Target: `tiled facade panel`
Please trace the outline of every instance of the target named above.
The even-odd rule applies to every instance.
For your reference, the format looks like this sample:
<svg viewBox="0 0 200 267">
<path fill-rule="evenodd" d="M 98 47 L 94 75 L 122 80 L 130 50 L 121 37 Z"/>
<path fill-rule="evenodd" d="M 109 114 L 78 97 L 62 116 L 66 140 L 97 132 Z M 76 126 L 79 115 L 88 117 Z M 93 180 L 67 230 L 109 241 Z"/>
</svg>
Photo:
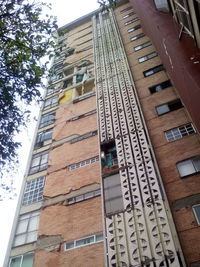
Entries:
<svg viewBox="0 0 200 267">
<path fill-rule="evenodd" d="M 122 194 L 121 196 L 124 206 L 124 211 L 111 214 L 105 214 L 108 260 L 107 262 L 108 266 L 139 266 L 143 264 L 151 266 L 166 266 L 170 264 L 177 267 L 180 263 L 176 253 L 177 246 L 172 237 L 173 227 L 170 231 L 170 223 L 164 207 L 165 206 L 160 188 L 157 183 L 159 179 L 157 175 L 147 140 L 145 136 L 145 128 L 143 120 L 137 100 L 137 96 L 129 74 L 129 69 L 126 62 L 123 49 L 117 35 L 117 31 L 114 20 L 111 13 L 99 16 L 97 20 L 94 19 L 94 41 L 96 58 L 96 74 L 100 138 L 102 144 L 114 138 L 116 145 Z M 165 227 L 154 233 L 160 220 L 164 222 Z M 166 256 L 170 250 L 171 255 Z M 159 211 L 156 211 L 159 205 Z M 168 235 L 168 241 L 165 239 Z M 166 258 L 170 258 L 169 262 Z"/>
</svg>

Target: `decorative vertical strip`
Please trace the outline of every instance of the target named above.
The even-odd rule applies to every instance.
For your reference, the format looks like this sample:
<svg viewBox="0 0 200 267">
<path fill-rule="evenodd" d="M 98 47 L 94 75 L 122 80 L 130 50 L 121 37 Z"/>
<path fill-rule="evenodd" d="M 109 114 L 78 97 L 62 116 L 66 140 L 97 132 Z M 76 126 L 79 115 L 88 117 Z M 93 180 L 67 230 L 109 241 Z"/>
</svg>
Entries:
<svg viewBox="0 0 200 267">
<path fill-rule="evenodd" d="M 105 215 L 106 233 L 106 244 L 108 259 L 107 266 L 118 267 L 132 266 L 165 267 L 171 266 L 176 267 L 183 265 L 177 255 L 180 250 L 179 245 L 174 242 L 168 219 L 161 189 L 145 131 L 144 122 L 138 102 L 137 94 L 133 83 L 123 47 L 113 13 L 111 12 L 100 13 L 97 18 L 93 17 L 93 32 L 96 76 L 96 84 L 98 111 L 100 142 L 103 143 L 115 138 L 120 173 L 121 187 L 123 197 L 124 211 L 113 215 Z"/>
</svg>

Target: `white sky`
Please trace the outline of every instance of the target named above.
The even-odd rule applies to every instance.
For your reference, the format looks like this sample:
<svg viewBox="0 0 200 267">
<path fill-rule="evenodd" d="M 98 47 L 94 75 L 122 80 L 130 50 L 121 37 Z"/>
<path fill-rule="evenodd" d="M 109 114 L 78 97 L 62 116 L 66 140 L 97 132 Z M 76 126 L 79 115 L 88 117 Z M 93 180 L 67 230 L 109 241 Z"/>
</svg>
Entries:
<svg viewBox="0 0 200 267">
<path fill-rule="evenodd" d="M 96 0 L 43 0 L 43 2 L 47 2 L 52 4 L 52 14 L 58 18 L 58 25 L 59 27 L 64 25 L 84 15 L 93 11 L 100 7 Z M 3 266 L 3 263 L 11 229 L 16 207 L 17 202 L 17 198 L 14 200 L 7 200 L 0 203 L 0 212 L 1 216 L 0 225 L 0 266 Z M 22 142 L 22 147 L 20 150 L 20 158 L 21 166 L 19 172 L 19 177 L 15 176 L 17 181 L 16 184 L 17 189 L 16 193 L 20 194 L 19 192 L 24 174 L 26 164 L 31 144 L 31 141 L 33 137 L 34 129 L 35 125 L 30 125 L 28 130 L 21 134 L 20 139 Z M 37 111 L 34 107 L 34 113 L 37 113 Z"/>
</svg>

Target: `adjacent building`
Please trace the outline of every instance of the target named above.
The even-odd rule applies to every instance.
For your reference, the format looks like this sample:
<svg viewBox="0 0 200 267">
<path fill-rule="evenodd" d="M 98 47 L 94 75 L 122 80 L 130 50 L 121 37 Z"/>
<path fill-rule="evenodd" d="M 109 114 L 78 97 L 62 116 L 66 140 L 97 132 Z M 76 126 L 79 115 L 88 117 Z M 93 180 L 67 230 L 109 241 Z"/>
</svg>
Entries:
<svg viewBox="0 0 200 267">
<path fill-rule="evenodd" d="M 134 266 L 159 267 L 200 266 L 200 148 L 199 144 L 200 114 L 199 110 L 200 88 L 200 41 L 199 26 L 200 4 L 199 0 L 148 0 L 121 1 L 114 11 L 95 11 L 60 28 L 57 33 L 57 55 L 53 62 L 45 99 L 41 112 L 18 208 L 5 261 L 5 267 L 126 267 Z"/>
</svg>

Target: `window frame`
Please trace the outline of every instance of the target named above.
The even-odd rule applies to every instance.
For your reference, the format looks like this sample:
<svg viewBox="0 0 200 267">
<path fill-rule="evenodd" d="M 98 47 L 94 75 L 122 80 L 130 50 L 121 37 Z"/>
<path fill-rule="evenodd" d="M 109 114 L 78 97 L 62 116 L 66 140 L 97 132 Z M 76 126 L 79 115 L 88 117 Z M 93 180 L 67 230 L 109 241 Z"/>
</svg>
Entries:
<svg viewBox="0 0 200 267">
<path fill-rule="evenodd" d="M 44 150 L 46 151 L 43 151 L 39 153 L 33 154 L 29 169 L 29 175 L 30 175 L 41 172 L 42 171 L 47 169 L 48 168 L 48 164 L 49 150 Z M 34 165 L 32 166 L 33 162 L 34 164 L 34 159 L 37 159 L 38 158 L 39 159 L 39 163 L 38 165 Z M 46 162 L 44 164 L 43 161 L 45 158 Z M 42 156 L 48 156 L 46 157 L 42 158 L 44 157 Z M 37 164 L 37 161 L 35 160 L 36 162 Z M 35 172 L 34 170 L 35 168 Z"/>
<path fill-rule="evenodd" d="M 38 133 L 36 139 L 34 146 L 34 149 L 37 149 L 52 142 L 53 129 L 51 128 L 52 129 L 45 130 Z"/>
<path fill-rule="evenodd" d="M 37 210 L 35 211 L 29 212 L 21 215 L 19 216 L 15 232 L 15 237 L 14 235 L 13 243 L 12 247 L 17 247 L 22 246 L 26 244 L 32 243 L 37 241 L 37 237 L 39 226 L 39 218 L 40 214 L 39 210 Z M 20 236 L 24 236 L 24 241 L 19 244 L 15 245 L 16 239 Z M 32 222 L 34 219 L 35 217 L 36 219 L 36 229 L 32 230 L 29 230 L 29 227 L 32 227 Z M 28 238 L 30 238 L 30 234 L 32 233 L 36 234 L 36 236 L 33 240 L 29 241 L 28 242 Z M 22 232 L 17 233 L 18 229 L 20 229 L 20 224 L 21 226 L 21 228 L 27 228 L 23 230 L 19 230 Z M 25 221 L 25 225 L 24 223 Z"/>
<path fill-rule="evenodd" d="M 172 85 L 172 84 L 170 80 L 169 79 L 165 81 L 158 84 L 152 85 L 154 86 L 149 87 L 149 90 L 151 94 L 157 93 L 166 89 L 173 86 Z M 158 89 L 155 88 L 158 87 Z M 152 90 L 156 89 L 155 90 L 155 91 Z"/>
<path fill-rule="evenodd" d="M 45 99 L 44 103 L 43 110 L 46 110 L 55 106 L 58 104 L 58 96 L 56 95 Z"/>
<path fill-rule="evenodd" d="M 44 176 L 28 181 L 26 181 L 26 184 L 24 190 L 22 201 L 22 206 L 26 206 L 39 202 L 43 200 L 43 193 L 45 181 L 45 177 Z"/>
<path fill-rule="evenodd" d="M 144 71 L 143 70 L 143 74 L 145 78 L 155 74 L 161 71 L 165 70 L 164 65 L 162 64 L 160 64 L 158 65 Z"/>
<path fill-rule="evenodd" d="M 142 32 L 130 38 L 131 43 L 132 42 L 144 37 L 145 37 L 145 34 Z M 133 38 L 134 38 L 134 39 L 133 40 Z"/>
<path fill-rule="evenodd" d="M 135 15 L 135 13 L 133 11 L 131 12 L 130 13 L 123 16 L 122 15 L 122 19 L 125 19 L 133 15 Z"/>
<path fill-rule="evenodd" d="M 125 26 L 127 26 L 139 20 L 141 20 L 137 17 L 135 18 L 134 18 L 124 23 Z"/>
<path fill-rule="evenodd" d="M 86 246 L 91 245 L 105 241 L 104 240 L 103 233 L 99 233 L 92 235 L 88 236 L 78 239 L 73 240 L 69 242 L 65 242 L 64 245 L 64 251 L 66 251 L 82 247 Z M 86 244 L 78 245 L 77 244 L 78 242 L 89 239 L 90 238 L 94 238 L 93 240 L 95 241 L 87 243 Z M 73 247 L 67 248 L 66 247 L 67 243 L 68 244 L 72 246 Z M 102 236 L 102 239 L 98 240 L 97 239 L 98 236 Z"/>
<path fill-rule="evenodd" d="M 140 64 L 144 62 L 149 60 L 158 56 L 158 53 L 155 51 L 152 52 L 144 56 L 138 58 L 138 61 Z M 142 62 L 141 59 L 144 59 Z"/>
<path fill-rule="evenodd" d="M 183 137 L 191 135 L 195 133 L 196 133 L 194 126 L 193 127 L 192 123 L 187 123 L 189 124 L 182 125 L 168 130 L 164 132 L 166 138 L 168 142 L 172 142 L 183 138 Z M 185 133 L 187 134 L 183 134 L 183 133 L 180 128 L 184 128 L 183 127 L 185 128 Z M 188 126 L 190 126 L 192 130 L 193 131 L 189 131 L 187 127 Z M 171 139 L 170 137 L 171 134 Z M 176 132 L 177 130 L 177 134 Z"/>
<path fill-rule="evenodd" d="M 54 123 L 55 121 L 55 117 L 56 113 L 54 112 L 50 112 L 48 113 L 42 114 L 41 118 L 40 119 L 39 127 L 38 128 L 40 129 L 50 125 Z M 48 120 L 46 120 L 43 122 L 41 121 L 45 118 L 46 118 L 47 116 Z M 52 117 L 54 118 L 51 118 Z"/>
<path fill-rule="evenodd" d="M 199 207 L 199 211 L 200 209 L 200 204 L 195 204 L 197 205 L 193 205 L 192 208 L 196 221 L 199 226 L 200 226 L 200 217 L 199 215 L 199 219 L 195 210 L 195 207 Z"/>
<path fill-rule="evenodd" d="M 195 160 L 199 160 L 200 162 L 200 156 L 195 156 L 178 162 L 177 161 L 176 166 L 178 170 L 180 177 L 183 178 L 190 176 L 195 175 L 200 173 L 200 169 L 199 167 L 199 171 L 197 167 L 198 165 L 196 167 L 195 164 Z M 184 162 L 188 164 L 187 162 L 188 162 L 191 161 L 191 165 L 194 170 L 195 171 L 185 174 L 181 174 L 181 166 L 179 165 L 183 165 Z"/>
<path fill-rule="evenodd" d="M 183 105 L 180 99 L 177 99 L 166 103 L 164 103 L 155 107 L 156 111 L 159 117 L 160 116 L 161 116 L 170 112 L 177 110 L 184 107 L 183 106 Z M 162 106 L 168 106 L 168 111 L 164 112 L 162 112 L 158 111 L 158 108 Z M 173 108 L 173 105 L 176 104 L 181 105 L 177 108 Z M 170 106 L 172 106 L 171 110 L 170 107 Z"/>
<path fill-rule="evenodd" d="M 22 267 L 24 257 L 27 255 L 32 255 L 32 262 L 34 259 L 34 255 L 31 251 L 31 253 L 27 253 L 15 256 L 10 258 L 9 263 L 9 267 L 13 267 L 11 265 L 12 261 L 11 263 L 12 259 L 18 258 L 22 258 L 20 260 L 20 266 L 18 267 Z M 30 267 L 32 267 L 31 265 Z"/>
<path fill-rule="evenodd" d="M 135 52 L 139 51 L 147 47 L 152 45 L 152 42 L 151 41 L 147 41 L 143 43 L 139 45 L 138 45 L 133 48 Z"/>
<path fill-rule="evenodd" d="M 127 30 L 128 33 L 131 33 L 139 29 L 141 29 L 141 25 L 139 24 L 137 25 L 136 25 L 133 27 Z"/>
</svg>

